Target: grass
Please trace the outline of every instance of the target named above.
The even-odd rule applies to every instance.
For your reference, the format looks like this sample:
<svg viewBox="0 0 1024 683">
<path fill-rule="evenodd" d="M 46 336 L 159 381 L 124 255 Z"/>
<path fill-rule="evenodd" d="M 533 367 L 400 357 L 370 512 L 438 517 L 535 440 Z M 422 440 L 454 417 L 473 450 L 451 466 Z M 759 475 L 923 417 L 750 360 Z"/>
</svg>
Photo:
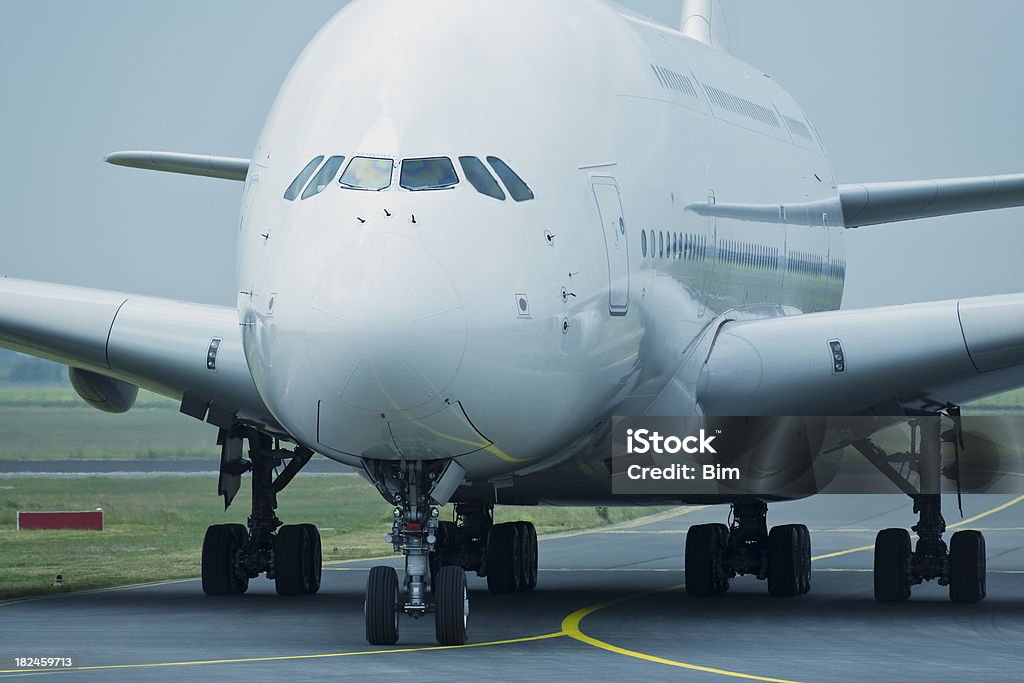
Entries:
<svg viewBox="0 0 1024 683">
<path fill-rule="evenodd" d="M 1024 389 L 1018 389 L 981 400 L 964 406 L 964 414 L 999 414 L 1024 412 Z"/>
<path fill-rule="evenodd" d="M 250 502 L 244 488 L 226 514 L 220 498 L 215 495 L 216 478 L 172 477 L 133 479 L 92 477 L 71 479 L 45 478 L 0 479 L 0 599 L 198 576 L 202 538 L 208 524 L 232 522 L 245 523 Z M 280 495 L 278 516 L 287 523 L 310 522 L 320 526 L 325 561 L 378 556 L 391 552 L 382 539 L 391 525 L 391 508 L 371 485 L 356 476 L 300 476 Z M 649 508 L 498 508 L 495 512 L 496 522 L 523 519 L 533 521 L 542 533 L 593 527 L 634 518 L 656 511 Z M 71 531 L 16 531 L 17 510 L 89 510 L 103 507 L 106 528 L 103 532 Z M 63 586 L 55 589 L 53 580 L 58 572 L 63 578 Z"/>
<path fill-rule="evenodd" d="M 176 402 L 148 392 L 141 392 L 135 408 L 123 415 L 113 415 L 101 412 L 85 404 L 69 386 L 0 385 L 0 459 L 33 460 L 117 459 L 124 460 L 159 459 L 220 458 L 216 443 L 216 428 L 180 414 Z"/>
</svg>

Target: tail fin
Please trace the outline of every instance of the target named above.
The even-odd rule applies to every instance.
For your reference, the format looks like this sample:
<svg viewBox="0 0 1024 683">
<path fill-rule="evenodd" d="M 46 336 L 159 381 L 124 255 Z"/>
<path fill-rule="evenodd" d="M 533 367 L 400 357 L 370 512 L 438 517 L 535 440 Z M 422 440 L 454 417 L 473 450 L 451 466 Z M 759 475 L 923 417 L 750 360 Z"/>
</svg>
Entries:
<svg viewBox="0 0 1024 683">
<path fill-rule="evenodd" d="M 693 39 L 728 53 L 730 42 L 730 32 L 725 12 L 722 6 L 722 0 L 683 0 L 683 10 L 681 28 L 682 33 Z"/>
</svg>

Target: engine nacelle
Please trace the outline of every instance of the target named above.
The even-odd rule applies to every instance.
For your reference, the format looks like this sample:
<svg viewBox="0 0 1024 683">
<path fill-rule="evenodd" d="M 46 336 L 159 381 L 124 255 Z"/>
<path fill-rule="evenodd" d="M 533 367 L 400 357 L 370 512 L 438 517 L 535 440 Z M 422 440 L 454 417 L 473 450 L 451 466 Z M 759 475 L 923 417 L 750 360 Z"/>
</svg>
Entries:
<svg viewBox="0 0 1024 683">
<path fill-rule="evenodd" d="M 137 386 L 88 371 L 72 367 L 69 370 L 69 378 L 77 394 L 93 407 L 104 412 L 119 414 L 124 413 L 131 409 L 135 404 L 139 390 Z"/>
</svg>

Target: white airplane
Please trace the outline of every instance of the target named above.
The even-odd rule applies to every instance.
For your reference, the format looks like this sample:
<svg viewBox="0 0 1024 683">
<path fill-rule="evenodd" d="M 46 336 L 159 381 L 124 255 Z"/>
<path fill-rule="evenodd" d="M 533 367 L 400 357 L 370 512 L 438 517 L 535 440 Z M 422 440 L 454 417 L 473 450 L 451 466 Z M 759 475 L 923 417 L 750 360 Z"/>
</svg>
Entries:
<svg viewBox="0 0 1024 683">
<path fill-rule="evenodd" d="M 228 505 L 250 471 L 254 499 L 248 525 L 211 525 L 202 546 L 202 585 L 208 595 L 240 594 L 263 572 L 282 594 L 315 593 L 320 585 L 320 538 L 315 526 L 280 524 L 275 498 L 315 452 L 359 469 L 395 508 L 390 543 L 406 557 L 405 578 L 386 565 L 370 571 L 365 607 L 367 641 L 397 643 L 400 615 L 434 615 L 440 644 L 467 642 L 467 570 L 483 575 L 493 593 L 528 591 L 537 584 L 537 534 L 530 523 L 492 524 L 493 504 L 634 504 L 651 499 L 611 494 L 612 416 L 933 416 L 971 400 L 1024 385 L 1024 294 L 840 312 L 845 273 L 843 231 L 882 223 L 1024 205 L 1024 175 L 839 185 L 818 136 L 800 106 L 769 76 L 730 56 L 717 2 L 686 0 L 681 31 L 663 26 L 601 1 L 357 0 L 344 8 L 311 42 L 285 81 L 251 159 L 150 152 L 115 152 L 111 164 L 245 182 L 238 236 L 238 304 L 232 309 L 12 279 L 0 280 L 0 346 L 67 364 L 77 393 L 101 411 L 130 410 L 139 387 L 181 400 L 181 412 L 219 428 L 222 451 L 220 490 Z M 905 486 L 921 516 L 916 550 L 902 528 L 878 534 L 874 590 L 878 600 L 905 600 L 913 584 L 932 579 L 949 584 L 951 599 L 970 603 L 985 597 L 984 540 L 977 531 L 957 532 L 946 549 L 938 488 L 938 421 L 922 421 L 921 482 Z M 732 499 L 733 525 L 695 525 L 686 537 L 686 586 L 691 595 L 719 593 L 740 573 L 766 578 L 772 595 L 793 596 L 809 589 L 810 538 L 804 525 L 766 526 L 767 495 Z M 437 506 L 453 503 L 458 522 L 440 522 Z"/>
</svg>

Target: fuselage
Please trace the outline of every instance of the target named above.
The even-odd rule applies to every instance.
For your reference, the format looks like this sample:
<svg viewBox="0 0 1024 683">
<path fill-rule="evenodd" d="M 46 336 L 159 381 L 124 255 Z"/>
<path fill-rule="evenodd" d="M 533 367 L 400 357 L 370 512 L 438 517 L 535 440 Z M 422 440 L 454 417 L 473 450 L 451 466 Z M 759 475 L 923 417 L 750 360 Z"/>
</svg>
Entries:
<svg viewBox="0 0 1024 683">
<path fill-rule="evenodd" d="M 267 407 L 297 441 L 336 460 L 458 458 L 471 482 L 595 461 L 607 447 L 607 425 L 612 414 L 701 414 L 691 381 L 679 379 L 693 344 L 726 310 L 752 316 L 837 309 L 845 272 L 837 185 L 817 134 L 795 101 L 763 73 L 719 51 L 598 2 L 468 2 L 357 0 L 340 12 L 309 45 L 285 82 L 259 141 L 245 190 L 239 236 L 239 312 L 248 364 Z M 803 203 L 829 207 L 818 220 L 758 222 L 715 216 L 699 209 L 722 204 Z M 416 168 L 442 169 L 443 183 L 416 182 Z M 309 166 L 312 174 L 290 200 L 287 191 Z M 529 187 L 528 195 L 502 172 L 503 164 Z"/>
</svg>

